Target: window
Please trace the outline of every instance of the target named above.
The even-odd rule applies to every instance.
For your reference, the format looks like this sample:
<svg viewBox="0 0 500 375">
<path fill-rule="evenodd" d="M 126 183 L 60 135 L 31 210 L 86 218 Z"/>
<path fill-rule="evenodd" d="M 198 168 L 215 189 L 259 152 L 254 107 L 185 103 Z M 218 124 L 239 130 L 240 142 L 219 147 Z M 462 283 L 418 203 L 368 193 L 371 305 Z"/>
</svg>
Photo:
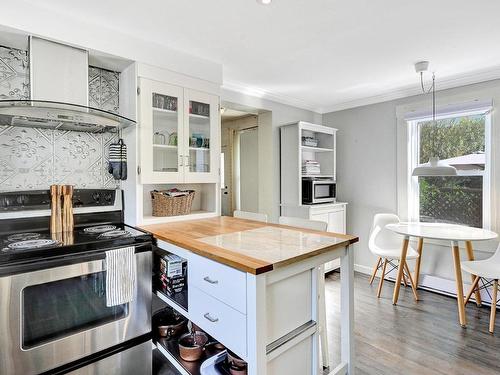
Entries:
<svg viewBox="0 0 500 375">
<path fill-rule="evenodd" d="M 469 225 L 475 227 L 489 227 L 489 132 L 491 117 L 488 111 L 470 111 L 462 113 L 438 117 L 435 124 L 429 117 L 410 120 L 409 177 L 409 207 L 410 219 L 425 222 L 442 222 Z M 411 177 L 412 170 L 418 165 L 428 163 L 431 156 L 437 156 L 441 161 L 453 166 L 457 169 L 457 176 Z"/>
</svg>

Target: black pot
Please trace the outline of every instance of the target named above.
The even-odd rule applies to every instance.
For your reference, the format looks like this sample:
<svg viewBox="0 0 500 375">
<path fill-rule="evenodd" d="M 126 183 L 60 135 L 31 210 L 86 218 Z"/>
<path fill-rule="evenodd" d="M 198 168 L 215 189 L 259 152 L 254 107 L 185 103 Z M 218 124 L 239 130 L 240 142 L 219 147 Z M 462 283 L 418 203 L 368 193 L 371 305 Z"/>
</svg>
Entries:
<svg viewBox="0 0 500 375">
<path fill-rule="evenodd" d="M 152 320 L 153 324 L 153 328 L 157 330 L 159 336 L 169 339 L 179 336 L 188 331 L 187 326 L 188 320 L 171 308 L 168 307 L 159 311 L 153 316 Z"/>
</svg>

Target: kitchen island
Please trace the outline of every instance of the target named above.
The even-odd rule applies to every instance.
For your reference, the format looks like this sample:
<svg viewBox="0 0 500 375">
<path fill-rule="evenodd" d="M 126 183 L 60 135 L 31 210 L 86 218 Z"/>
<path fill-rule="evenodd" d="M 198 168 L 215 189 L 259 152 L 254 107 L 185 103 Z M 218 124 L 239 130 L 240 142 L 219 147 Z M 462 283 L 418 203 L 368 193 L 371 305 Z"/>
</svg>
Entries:
<svg viewBox="0 0 500 375">
<path fill-rule="evenodd" d="M 318 322 L 318 266 L 337 258 L 341 259 L 342 294 L 341 299 L 341 363 L 330 374 L 354 374 L 353 325 L 353 255 L 351 245 L 359 239 L 353 236 L 295 228 L 227 217 L 207 219 L 143 226 L 157 238 L 159 250 L 175 254 L 187 260 L 188 285 L 183 303 L 158 293 L 163 300 L 245 360 L 248 364 L 248 375 L 302 375 L 322 373 L 319 357 Z M 175 356 L 160 345 L 158 349 L 170 360 L 175 362 Z M 190 370 L 179 368 L 181 373 L 190 374 Z"/>
</svg>

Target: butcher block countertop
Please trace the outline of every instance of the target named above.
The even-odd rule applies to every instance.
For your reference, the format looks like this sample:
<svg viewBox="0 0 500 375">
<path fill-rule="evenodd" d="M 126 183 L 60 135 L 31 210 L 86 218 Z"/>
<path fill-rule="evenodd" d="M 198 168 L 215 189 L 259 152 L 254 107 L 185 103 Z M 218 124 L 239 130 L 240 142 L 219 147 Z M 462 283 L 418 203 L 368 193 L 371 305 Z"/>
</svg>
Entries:
<svg viewBox="0 0 500 375">
<path fill-rule="evenodd" d="M 143 226 L 141 228 L 153 234 L 156 239 L 165 241 L 191 251 L 199 255 L 252 274 L 259 274 L 309 258 L 313 257 L 340 247 L 344 247 L 358 241 L 358 237 L 327 232 L 322 232 L 280 225 L 227 217 L 217 217 L 215 218 L 175 222 Z"/>
</svg>

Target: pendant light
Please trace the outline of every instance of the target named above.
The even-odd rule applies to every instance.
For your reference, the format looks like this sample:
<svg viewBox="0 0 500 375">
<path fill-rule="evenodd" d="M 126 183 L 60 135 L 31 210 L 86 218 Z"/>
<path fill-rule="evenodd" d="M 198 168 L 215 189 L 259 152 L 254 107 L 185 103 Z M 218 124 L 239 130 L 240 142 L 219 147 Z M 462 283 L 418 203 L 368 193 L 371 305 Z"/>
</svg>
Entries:
<svg viewBox="0 0 500 375">
<path fill-rule="evenodd" d="M 456 168 L 440 161 L 438 156 L 431 156 L 428 163 L 420 165 L 414 168 L 412 176 L 456 176 L 457 172 Z M 415 64 L 415 71 L 420 74 L 421 87 L 424 94 L 432 92 L 432 121 L 434 128 L 437 124 L 436 117 L 436 109 L 435 86 L 435 74 L 432 75 L 432 86 L 427 90 L 425 89 L 423 79 L 423 73 L 428 70 L 429 62 L 427 61 L 423 61 Z M 433 143 L 434 143 L 434 137 L 431 137 Z M 435 152 L 433 144 L 432 151 Z"/>
</svg>

